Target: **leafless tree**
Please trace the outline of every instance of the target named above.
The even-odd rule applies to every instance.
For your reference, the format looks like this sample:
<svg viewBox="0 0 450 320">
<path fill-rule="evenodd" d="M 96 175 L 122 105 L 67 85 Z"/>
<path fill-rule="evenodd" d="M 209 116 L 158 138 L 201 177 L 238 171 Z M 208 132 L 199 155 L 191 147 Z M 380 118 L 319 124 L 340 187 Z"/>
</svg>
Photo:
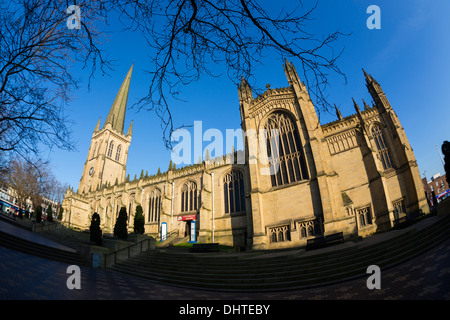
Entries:
<svg viewBox="0 0 450 320">
<path fill-rule="evenodd" d="M 14 190 L 19 208 L 23 208 L 26 204 L 27 199 L 31 199 L 34 206 L 38 205 L 41 197 L 42 197 L 44 188 L 52 178 L 51 174 L 48 168 L 48 164 L 43 162 L 34 163 L 21 159 L 11 160 L 5 179 L 10 188 Z"/>
<path fill-rule="evenodd" d="M 68 188 L 68 184 L 64 184 L 59 181 L 51 172 L 47 172 L 47 179 L 42 183 L 41 188 L 41 195 L 50 200 L 56 203 L 56 208 L 55 208 L 57 212 L 63 200 L 65 192 Z"/>
<path fill-rule="evenodd" d="M 116 0 L 111 2 L 116 10 L 120 12 L 123 23 L 132 30 L 141 31 L 149 47 L 155 49 L 156 54 L 152 59 L 152 66 L 149 72 L 152 77 L 147 96 L 143 97 L 136 105 L 139 110 L 151 110 L 156 112 L 162 121 L 166 146 L 170 147 L 170 136 L 173 130 L 172 114 L 168 97 L 180 98 L 181 87 L 199 79 L 203 75 L 216 77 L 217 66 L 222 67 L 232 81 L 236 83 L 243 77 L 251 80 L 255 68 L 265 55 L 273 53 L 282 60 L 286 58 L 299 62 L 302 78 L 319 111 L 328 110 L 330 105 L 327 100 L 325 91 L 330 71 L 345 76 L 335 63 L 343 51 L 334 49 L 334 43 L 345 34 L 338 31 L 322 36 L 309 32 L 308 25 L 317 6 L 317 1 L 307 1 L 309 6 L 301 1 L 292 1 L 292 8 L 282 8 L 277 12 L 271 12 L 256 0 L 212 0 L 128 1 Z"/>
<path fill-rule="evenodd" d="M 293 2 L 291 8 L 282 8 L 276 13 L 254 0 L 108 0 L 77 1 L 82 16 L 80 29 L 68 29 L 67 24 L 68 15 L 65 9 L 73 3 L 60 0 L 22 0 L 0 1 L 0 151 L 14 151 L 24 155 L 30 152 L 37 153 L 41 145 L 71 149 L 70 131 L 63 111 L 73 89 L 77 87 L 77 80 L 71 71 L 79 63 L 92 68 L 91 77 L 98 68 L 106 72 L 110 64 L 101 50 L 102 34 L 99 30 L 100 22 L 107 21 L 114 14 L 118 14 L 122 25 L 128 30 L 141 32 L 153 54 L 149 72 L 151 76 L 147 95 L 136 104 L 137 110 L 153 110 L 160 117 L 164 140 L 167 147 L 171 146 L 170 136 L 174 128 L 170 98 L 179 98 L 182 87 L 205 76 L 217 76 L 217 66 L 221 67 L 231 80 L 237 83 L 242 76 L 252 84 L 251 78 L 255 67 L 262 61 L 264 56 L 273 53 L 282 59 L 287 58 L 297 60 L 303 74 L 302 78 L 318 107 L 326 110 L 329 106 L 325 93 L 329 71 L 343 75 L 336 62 L 342 51 L 334 51 L 334 44 L 343 34 L 338 31 L 322 36 L 309 32 L 308 26 L 318 2 L 305 0 Z"/>
<path fill-rule="evenodd" d="M 63 111 L 71 97 L 72 91 L 77 88 L 78 79 L 74 76 L 73 68 L 77 65 L 91 68 L 91 77 L 97 68 L 108 68 L 108 62 L 104 60 L 99 47 L 100 34 L 95 30 L 95 22 L 99 15 L 97 11 L 101 3 L 97 1 L 82 1 L 78 4 L 90 18 L 85 21 L 81 20 L 79 29 L 70 29 L 67 24 L 69 15 L 66 11 L 69 5 L 68 1 L 54 0 L 0 1 L 0 152 L 18 154 L 27 159 L 37 156 L 42 148 L 58 146 L 57 147 L 72 150 L 74 146 L 70 136 L 70 124 Z"/>
</svg>

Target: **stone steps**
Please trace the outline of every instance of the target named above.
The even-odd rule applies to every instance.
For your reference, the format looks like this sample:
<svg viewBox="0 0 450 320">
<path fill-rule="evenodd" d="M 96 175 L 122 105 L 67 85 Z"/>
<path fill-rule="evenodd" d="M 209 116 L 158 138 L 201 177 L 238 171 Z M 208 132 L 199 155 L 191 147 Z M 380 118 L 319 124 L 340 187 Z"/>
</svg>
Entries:
<svg viewBox="0 0 450 320">
<path fill-rule="evenodd" d="M 73 252 L 47 246 L 20 238 L 15 236 L 11 234 L 0 231 L 0 245 L 11 249 L 32 255 L 51 260 L 62 262 L 73 265 L 84 266 L 89 265 L 77 252 Z"/>
<path fill-rule="evenodd" d="M 210 256 L 194 254 L 184 254 L 183 265 L 179 264 L 181 255 L 172 253 L 153 253 L 139 256 L 129 260 L 128 263 L 133 264 L 145 264 L 149 266 L 153 264 L 163 268 L 167 267 L 183 269 L 190 266 L 196 266 L 201 262 L 202 266 L 215 267 L 219 267 L 232 258 L 233 264 L 233 270 L 225 269 L 232 273 L 240 267 L 247 270 L 249 266 L 260 271 L 265 268 L 271 269 L 274 267 L 281 268 L 286 267 L 291 269 L 296 262 L 301 261 L 303 265 L 309 263 L 315 266 L 327 259 L 347 259 L 346 254 L 358 255 L 360 250 L 366 254 L 377 250 L 379 246 L 374 246 L 371 248 L 359 249 L 352 247 L 330 252 L 306 256 L 298 249 L 298 253 L 282 255 L 277 257 L 267 258 L 260 254 L 250 258 L 242 257 L 231 258 L 227 255 L 214 255 Z M 408 241 L 409 237 L 413 231 L 403 234 L 395 238 L 397 242 L 404 241 Z M 392 240 L 388 240 L 384 242 L 387 244 Z"/>
<path fill-rule="evenodd" d="M 368 245 L 358 244 L 343 248 L 337 248 L 333 251 L 325 251 L 317 250 L 317 254 L 300 250 L 289 250 L 273 256 L 267 253 L 223 255 L 158 252 L 145 253 L 112 267 L 113 270 L 152 281 L 186 287 L 202 289 L 228 291 L 268 291 L 304 288 L 334 283 L 358 277 L 367 276 L 366 271 L 368 266 L 374 264 L 384 268 L 403 262 L 425 251 L 436 244 L 449 238 L 450 218 L 447 216 L 430 225 L 419 230 L 412 228 L 389 239 Z"/>
</svg>

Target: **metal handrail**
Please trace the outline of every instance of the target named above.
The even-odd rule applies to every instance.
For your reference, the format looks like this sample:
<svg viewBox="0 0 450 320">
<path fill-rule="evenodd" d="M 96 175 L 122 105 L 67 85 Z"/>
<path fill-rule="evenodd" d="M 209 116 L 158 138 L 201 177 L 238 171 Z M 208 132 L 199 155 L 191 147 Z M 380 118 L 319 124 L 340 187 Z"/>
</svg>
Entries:
<svg viewBox="0 0 450 320">
<path fill-rule="evenodd" d="M 171 231 L 167 234 L 166 239 L 166 240 L 170 237 L 174 235 L 179 236 L 179 229 L 175 229 Z M 156 238 L 156 240 L 161 240 L 161 235 L 159 234 Z"/>
<path fill-rule="evenodd" d="M 149 239 L 144 239 L 136 243 L 126 247 L 104 255 L 104 267 L 107 268 L 107 261 L 110 256 L 114 255 L 114 264 L 118 263 L 117 262 L 117 254 L 126 250 L 127 250 L 127 258 L 130 258 L 130 252 L 131 248 L 135 248 L 138 244 L 140 246 L 139 253 L 142 253 L 143 251 L 143 244 L 146 240 L 148 242 L 147 246 L 147 250 L 150 249 L 151 239 L 152 238 L 147 238 Z"/>
<path fill-rule="evenodd" d="M 176 230 L 172 230 L 169 234 L 168 236 L 170 237 L 171 236 L 176 234 L 176 236 L 179 236 L 179 229 L 174 229 Z"/>
</svg>

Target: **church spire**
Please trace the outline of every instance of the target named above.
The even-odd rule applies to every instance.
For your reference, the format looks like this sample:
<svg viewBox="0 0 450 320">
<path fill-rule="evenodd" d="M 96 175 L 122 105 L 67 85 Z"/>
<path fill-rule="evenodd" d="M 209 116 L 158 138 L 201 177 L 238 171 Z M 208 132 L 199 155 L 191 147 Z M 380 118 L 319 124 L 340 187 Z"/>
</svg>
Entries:
<svg viewBox="0 0 450 320">
<path fill-rule="evenodd" d="M 285 58 L 285 62 L 283 66 L 285 72 L 290 86 L 297 85 L 298 85 L 300 90 L 306 92 L 306 86 L 302 82 L 299 77 L 295 68 L 294 65 Z"/>
<path fill-rule="evenodd" d="M 241 81 L 240 86 L 238 83 L 238 88 L 239 96 L 240 100 L 248 102 L 252 100 L 253 100 L 253 96 L 251 88 L 249 84 L 242 75 L 241 77 Z"/>
<path fill-rule="evenodd" d="M 238 89 L 239 98 L 239 102 L 241 115 L 242 122 L 244 118 L 246 118 L 249 114 L 249 107 L 253 99 L 253 96 L 252 91 L 250 86 L 243 76 L 241 76 L 241 83 L 237 85 Z"/>
<path fill-rule="evenodd" d="M 337 117 L 338 117 L 338 120 L 342 120 L 342 115 L 340 111 L 336 105 L 337 104 L 334 104 Z"/>
<path fill-rule="evenodd" d="M 376 107 L 380 108 L 380 110 L 385 111 L 391 108 L 390 104 L 385 95 L 385 94 L 380 85 L 374 78 L 363 69 L 362 69 L 364 73 L 366 81 L 366 86 L 375 103 Z"/>
<path fill-rule="evenodd" d="M 132 135 L 133 121 L 132 119 L 129 127 L 129 128 L 127 132 L 127 135 L 125 136 L 129 136 L 131 137 Z"/>
<path fill-rule="evenodd" d="M 132 65 L 127 74 L 123 82 L 115 99 L 108 115 L 104 124 L 103 128 L 105 128 L 106 124 L 110 123 L 113 129 L 123 134 L 125 116 L 127 104 L 128 95 L 133 65 Z"/>
<path fill-rule="evenodd" d="M 355 111 L 359 114 L 357 115 L 361 115 L 361 111 L 358 104 L 356 102 L 352 96 L 352 100 L 354 105 Z"/>
<path fill-rule="evenodd" d="M 366 72 L 364 68 L 362 68 L 362 70 L 363 72 L 367 83 L 371 82 L 373 79 L 371 75 Z"/>
<path fill-rule="evenodd" d="M 365 112 L 366 110 L 370 110 L 370 108 L 367 103 L 366 103 L 364 99 L 363 100 L 364 108 Z"/>
<path fill-rule="evenodd" d="M 98 132 L 100 127 L 101 116 L 98 121 L 94 130 L 94 132 Z"/>
</svg>

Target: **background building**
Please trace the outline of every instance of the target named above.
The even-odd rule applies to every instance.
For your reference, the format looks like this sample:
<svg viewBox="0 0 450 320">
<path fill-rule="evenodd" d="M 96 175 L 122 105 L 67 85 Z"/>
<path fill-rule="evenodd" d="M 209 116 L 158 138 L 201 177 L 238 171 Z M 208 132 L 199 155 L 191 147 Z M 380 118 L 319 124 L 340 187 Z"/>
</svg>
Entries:
<svg viewBox="0 0 450 320">
<path fill-rule="evenodd" d="M 446 174 L 442 175 L 440 173 L 435 173 L 428 182 L 426 177 L 422 179 L 423 184 L 425 192 L 429 201 L 430 205 L 434 205 L 433 196 L 433 190 L 438 203 L 444 199 L 450 196 L 450 192 L 449 185 L 446 178 Z"/>
<path fill-rule="evenodd" d="M 4 214 L 17 215 L 19 214 L 19 207 L 17 198 L 16 191 L 5 183 L 0 183 L 0 213 Z M 43 213 L 43 217 L 47 218 L 46 217 L 46 213 L 48 206 L 52 206 L 53 219 L 57 219 L 57 210 L 60 206 L 59 203 L 46 197 L 41 196 L 41 205 Z M 33 214 L 34 210 L 32 199 L 28 198 L 24 207 L 22 208 L 23 212 L 27 211 Z"/>
<path fill-rule="evenodd" d="M 11 214 L 16 212 L 19 210 L 16 197 L 15 196 L 15 191 L 6 184 L 4 183 L 0 183 L 0 212 L 7 213 L 11 213 Z"/>
</svg>

